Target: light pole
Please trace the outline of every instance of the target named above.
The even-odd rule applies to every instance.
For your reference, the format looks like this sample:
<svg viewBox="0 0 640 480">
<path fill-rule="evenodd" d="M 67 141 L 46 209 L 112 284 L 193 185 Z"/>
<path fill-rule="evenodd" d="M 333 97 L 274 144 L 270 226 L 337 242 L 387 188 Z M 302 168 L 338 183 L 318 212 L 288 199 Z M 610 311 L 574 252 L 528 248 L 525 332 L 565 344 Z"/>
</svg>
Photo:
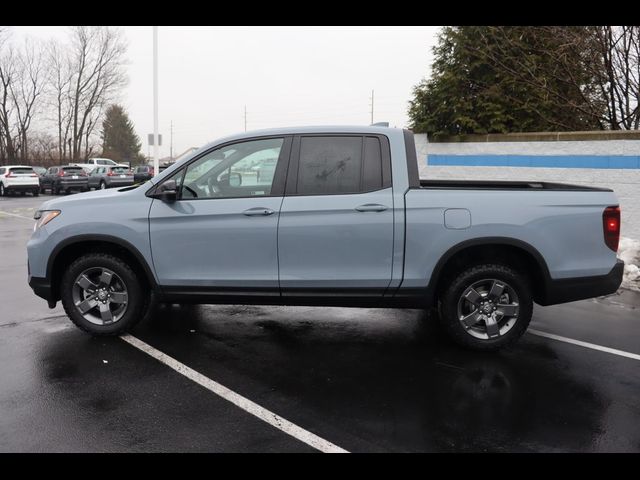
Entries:
<svg viewBox="0 0 640 480">
<path fill-rule="evenodd" d="M 154 112 L 154 140 L 153 144 L 154 148 L 154 159 L 153 163 L 154 167 L 154 176 L 159 174 L 159 152 L 158 119 L 158 27 L 153 25 L 153 90 L 154 104 L 153 108 Z"/>
</svg>

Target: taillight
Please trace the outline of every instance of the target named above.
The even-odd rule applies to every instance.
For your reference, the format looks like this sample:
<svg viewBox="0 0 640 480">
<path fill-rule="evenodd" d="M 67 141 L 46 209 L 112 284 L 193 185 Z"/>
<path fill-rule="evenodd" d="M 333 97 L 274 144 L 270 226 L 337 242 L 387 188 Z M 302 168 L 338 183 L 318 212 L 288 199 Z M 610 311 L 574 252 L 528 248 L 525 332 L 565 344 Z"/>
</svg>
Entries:
<svg viewBox="0 0 640 480">
<path fill-rule="evenodd" d="M 6 174 L 5 178 L 11 178 L 14 176 L 10 173 L 12 172 L 10 171 Z"/>
<path fill-rule="evenodd" d="M 603 213 L 603 222 L 604 240 L 606 245 L 615 252 L 617 252 L 619 243 L 621 222 L 620 221 L 620 206 L 611 206 L 606 208 Z"/>
<path fill-rule="evenodd" d="M 63 170 L 61 170 L 58 174 L 57 176 L 62 177 L 65 175 L 65 171 Z"/>
<path fill-rule="evenodd" d="M 114 173 L 113 172 L 109 172 L 108 171 L 107 176 L 114 176 Z"/>
<path fill-rule="evenodd" d="M 33 177 L 37 177 L 39 176 L 35 173 L 33 173 L 29 176 Z"/>
</svg>

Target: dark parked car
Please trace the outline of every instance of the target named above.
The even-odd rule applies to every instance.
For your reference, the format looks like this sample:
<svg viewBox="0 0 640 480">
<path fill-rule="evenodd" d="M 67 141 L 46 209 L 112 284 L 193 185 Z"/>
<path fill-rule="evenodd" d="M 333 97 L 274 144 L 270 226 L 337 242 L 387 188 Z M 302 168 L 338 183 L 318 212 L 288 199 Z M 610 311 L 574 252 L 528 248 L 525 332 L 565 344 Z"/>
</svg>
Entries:
<svg viewBox="0 0 640 480">
<path fill-rule="evenodd" d="M 134 183 L 142 183 L 147 181 L 151 179 L 154 175 L 154 170 L 153 166 L 147 165 L 138 165 L 133 171 L 134 179 Z"/>
<path fill-rule="evenodd" d="M 127 166 L 117 165 L 115 166 L 100 166 L 95 168 L 89 176 L 89 188 L 102 189 L 127 186 L 134 184 L 134 176 L 130 169 Z"/>
<path fill-rule="evenodd" d="M 83 168 L 78 166 L 55 166 L 49 168 L 46 172 L 40 179 L 40 192 L 45 193 L 46 189 L 50 189 L 52 194 L 56 195 L 63 191 L 68 193 L 72 190 L 82 191 L 83 192 L 88 191 L 88 178 L 87 174 Z"/>
<path fill-rule="evenodd" d="M 166 162 L 162 163 L 159 167 L 159 172 L 162 172 L 169 167 L 175 164 L 175 161 L 170 161 L 172 162 Z"/>
</svg>

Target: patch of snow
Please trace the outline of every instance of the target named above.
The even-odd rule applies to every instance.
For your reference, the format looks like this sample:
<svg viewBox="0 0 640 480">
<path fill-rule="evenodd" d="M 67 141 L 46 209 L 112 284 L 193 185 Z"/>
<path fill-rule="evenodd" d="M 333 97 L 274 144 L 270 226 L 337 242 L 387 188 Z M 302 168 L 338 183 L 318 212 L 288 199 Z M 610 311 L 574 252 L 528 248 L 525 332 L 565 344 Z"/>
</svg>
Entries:
<svg viewBox="0 0 640 480">
<path fill-rule="evenodd" d="M 625 267 L 622 285 L 622 287 L 628 288 L 632 290 L 640 291 L 640 241 L 631 238 L 621 237 L 618 250 L 618 257 L 625 262 Z"/>
</svg>

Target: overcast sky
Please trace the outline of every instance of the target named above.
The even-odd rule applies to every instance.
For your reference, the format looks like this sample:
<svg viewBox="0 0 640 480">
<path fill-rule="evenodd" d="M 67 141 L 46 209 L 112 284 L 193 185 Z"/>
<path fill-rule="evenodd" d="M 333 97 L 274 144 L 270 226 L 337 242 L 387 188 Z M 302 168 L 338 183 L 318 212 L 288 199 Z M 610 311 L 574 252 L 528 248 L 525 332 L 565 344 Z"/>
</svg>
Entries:
<svg viewBox="0 0 640 480">
<path fill-rule="evenodd" d="M 284 126 L 330 124 L 370 124 L 370 91 L 375 89 L 374 122 L 389 121 L 391 126 L 406 127 L 408 120 L 406 113 L 412 87 L 428 74 L 438 27 L 179 27 L 161 26 L 159 30 L 159 109 L 160 133 L 164 135 L 160 156 L 169 155 L 170 124 L 173 120 L 173 150 L 175 155 L 192 146 L 196 147 L 222 136 L 244 130 L 244 108 L 246 104 L 248 130 Z M 128 85 L 120 99 L 129 113 L 143 144 L 143 153 L 147 153 L 147 134 L 153 132 L 152 26 L 127 26 L 122 28 L 128 41 Z M 14 40 L 24 36 L 65 39 L 68 27 L 13 26 Z"/>
</svg>

